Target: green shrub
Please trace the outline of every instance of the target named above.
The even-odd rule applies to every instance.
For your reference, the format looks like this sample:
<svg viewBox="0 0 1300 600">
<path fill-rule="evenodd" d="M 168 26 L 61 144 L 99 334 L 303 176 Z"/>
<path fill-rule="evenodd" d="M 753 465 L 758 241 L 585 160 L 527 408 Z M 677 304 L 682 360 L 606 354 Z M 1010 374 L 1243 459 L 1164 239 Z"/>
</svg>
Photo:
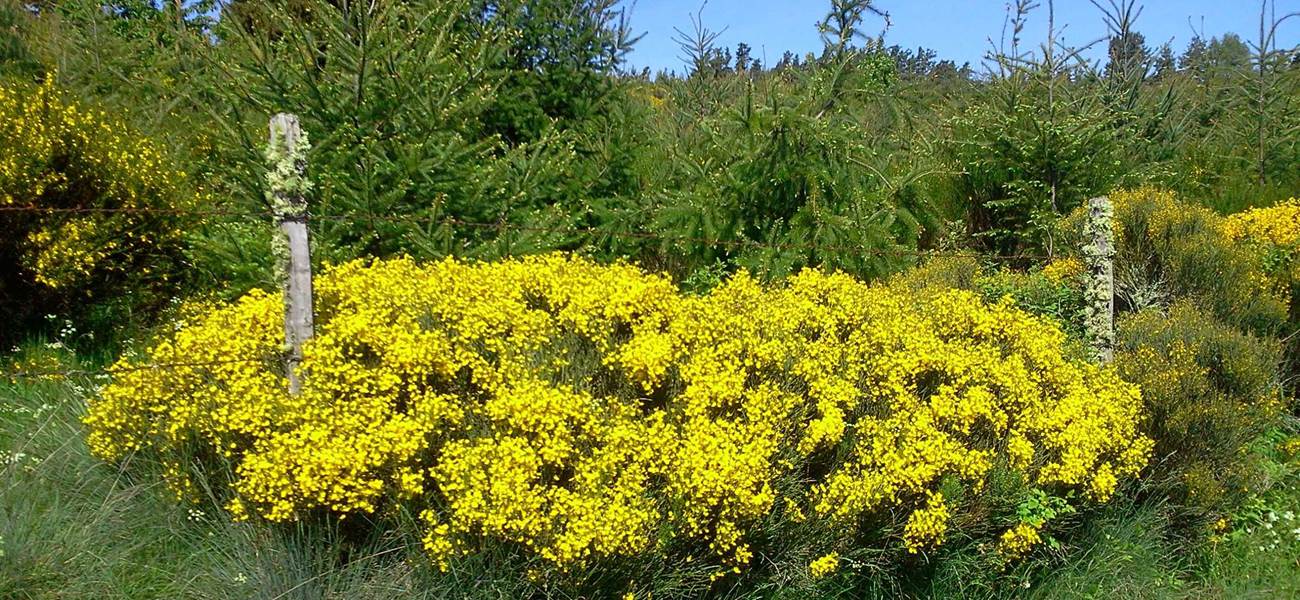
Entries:
<svg viewBox="0 0 1300 600">
<path fill-rule="evenodd" d="M 1125 170 L 1119 158 L 1113 133 L 1107 126 L 1108 116 L 1088 88 L 1065 85 L 1065 74 L 1028 66 L 1024 72 L 993 80 L 976 94 L 969 105 L 948 123 L 952 136 L 945 140 L 945 151 L 955 170 L 953 194 L 964 201 L 966 226 L 990 249 L 1007 254 L 1052 246 L 1051 226 L 1059 216 L 1085 203 L 1087 197 L 1114 184 Z"/>
<path fill-rule="evenodd" d="M 313 222 L 314 256 L 332 263 L 359 257 L 468 255 L 487 258 L 580 245 L 581 231 L 604 196 L 636 192 L 639 149 L 650 145 L 638 137 L 640 112 L 622 105 L 622 85 L 609 76 L 628 40 L 610 0 L 525 2 L 506 0 L 383 2 L 374 6 L 313 0 L 284 3 L 258 1 L 244 2 L 244 18 L 221 19 L 212 32 L 222 41 L 212 48 L 196 98 L 211 106 L 193 106 L 211 120 L 211 134 L 195 144 L 211 149 L 197 167 L 207 172 L 207 182 L 245 212 L 264 211 L 262 150 L 268 116 L 281 111 L 297 114 L 312 141 L 307 173 L 314 185 L 311 203 L 313 215 L 331 215 Z M 219 263 L 224 256 L 254 253 L 264 244 L 233 225 L 212 234 L 219 238 L 204 247 L 207 262 Z M 258 285 L 257 275 L 237 273 L 242 291 Z"/>
<path fill-rule="evenodd" d="M 1270 487 L 1261 493 L 1250 495 L 1229 517 L 1215 523 L 1212 550 L 1203 555 L 1203 570 L 1216 593 L 1223 597 L 1246 597 L 1263 592 L 1278 597 L 1300 597 L 1300 577 L 1296 577 L 1296 567 L 1300 562 L 1300 459 L 1294 450 L 1300 450 L 1300 437 L 1288 438 L 1284 429 L 1278 429 L 1264 437 L 1253 451 L 1261 455 L 1270 480 Z"/>
<path fill-rule="evenodd" d="M 1249 451 L 1252 442 L 1275 424 L 1282 407 L 1278 371 L 1281 354 L 1279 342 L 1242 333 L 1188 302 L 1178 302 L 1165 311 L 1153 307 L 1122 319 L 1118 330 L 1116 363 L 1122 377 L 1141 386 L 1148 413 L 1147 433 L 1156 443 L 1150 472 L 1144 480 L 1147 490 L 1170 500 L 1187 519 L 1184 525 L 1203 524 L 1261 482 L 1256 456 Z"/>
<path fill-rule="evenodd" d="M 737 79 L 706 72 L 661 84 L 670 100 L 656 106 L 656 124 L 662 139 L 662 160 L 647 170 L 646 196 L 616 212 L 606 228 L 617 226 L 626 230 L 662 232 L 667 239 L 642 243 L 634 255 L 645 262 L 668 264 L 675 274 L 685 275 L 721 261 L 730 269 L 743 268 L 766 277 L 780 277 L 810 266 L 838 269 L 866 278 L 889 275 L 912 263 L 909 252 L 941 227 L 938 212 L 921 185 L 931 179 L 927 159 L 892 149 L 902 142 L 875 127 L 883 118 L 875 114 L 900 88 L 892 59 L 870 48 L 830 54 L 801 68 Z"/>
<path fill-rule="evenodd" d="M 974 283 L 987 300 L 994 301 L 1009 296 L 1018 307 L 1028 312 L 1054 319 L 1072 339 L 1083 339 L 1084 303 L 1081 289 L 1064 280 L 1054 279 L 1040 272 L 1023 273 L 1007 270 L 1000 270 L 991 274 L 978 277 Z"/>
<path fill-rule="evenodd" d="M 905 293 L 920 295 L 943 289 L 958 289 L 979 292 L 987 302 L 997 302 L 1008 297 L 1019 309 L 1052 319 L 1073 339 L 1082 339 L 1083 299 L 1076 277 L 1058 274 L 1050 269 L 1027 272 L 1020 272 L 1002 268 L 990 271 L 971 256 L 937 256 L 916 267 L 889 278 L 889 285 Z"/>
<path fill-rule="evenodd" d="M 91 318 L 103 326 L 123 315 L 160 308 L 176 292 L 181 275 L 182 234 L 188 222 L 181 213 L 191 209 L 195 198 L 183 193 L 182 175 L 171 169 L 158 145 L 137 136 L 109 114 L 70 100 L 48 80 L 44 84 L 0 83 L 0 209 L 7 210 L 0 222 L 0 309 L 15 326 L 0 328 L 0 339 L 20 335 L 43 314 L 59 313 Z"/>
</svg>

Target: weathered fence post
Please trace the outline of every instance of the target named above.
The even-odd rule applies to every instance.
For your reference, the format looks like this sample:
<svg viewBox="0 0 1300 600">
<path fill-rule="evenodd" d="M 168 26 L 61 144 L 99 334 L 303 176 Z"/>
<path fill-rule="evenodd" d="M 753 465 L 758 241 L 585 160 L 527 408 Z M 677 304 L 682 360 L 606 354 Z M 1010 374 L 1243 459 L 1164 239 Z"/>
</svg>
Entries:
<svg viewBox="0 0 1300 600">
<path fill-rule="evenodd" d="M 1088 275 L 1085 293 L 1087 334 L 1091 348 L 1097 360 L 1108 363 L 1113 360 L 1115 339 L 1114 324 L 1114 271 L 1113 208 L 1107 196 L 1089 199 L 1087 224 L 1085 230 L 1086 243 L 1083 249 Z"/>
<path fill-rule="evenodd" d="M 297 395 L 301 389 L 299 367 L 302 361 L 302 345 L 313 336 L 313 306 L 306 196 L 311 186 L 305 175 L 308 140 L 295 115 L 280 113 L 271 118 L 269 125 L 270 135 L 265 157 L 268 163 L 267 194 L 276 220 L 283 235 L 275 237 L 276 273 L 284 291 L 285 367 L 291 394 Z"/>
</svg>

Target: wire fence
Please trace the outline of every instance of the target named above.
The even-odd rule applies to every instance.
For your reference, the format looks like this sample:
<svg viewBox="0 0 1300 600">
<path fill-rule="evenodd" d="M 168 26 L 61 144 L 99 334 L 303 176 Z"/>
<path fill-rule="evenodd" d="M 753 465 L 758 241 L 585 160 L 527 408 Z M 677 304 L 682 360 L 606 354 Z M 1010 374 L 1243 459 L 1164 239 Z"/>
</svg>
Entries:
<svg viewBox="0 0 1300 600">
<path fill-rule="evenodd" d="M 1008 254 L 965 250 L 886 248 L 874 248 L 863 245 L 827 244 L 812 242 L 762 242 L 746 239 L 726 239 L 709 237 L 669 235 L 644 231 L 624 231 L 587 226 L 553 227 L 521 224 L 503 220 L 492 222 L 420 215 L 370 214 L 321 214 L 307 213 L 307 221 L 359 224 L 375 222 L 428 225 L 566 236 L 591 236 L 699 245 L 716 247 L 781 250 L 808 250 L 828 252 L 854 252 L 867 255 L 912 258 L 954 257 L 1009 261 L 1020 260 L 1049 260 L 1054 257 L 1048 254 L 1024 252 Z M 273 219 L 277 216 L 271 211 L 257 211 L 218 209 L 193 209 L 138 207 L 81 207 L 59 208 L 27 206 L 1 206 L 0 213 L 62 214 L 66 215 L 89 214 L 151 214 L 171 216 L 208 217 L 233 217 L 251 219 Z"/>
<path fill-rule="evenodd" d="M 468 228 L 502 232 L 545 234 L 569 237 L 582 236 L 628 239 L 726 248 L 788 251 L 853 252 L 866 255 L 922 259 L 944 257 L 1007 261 L 1036 260 L 1051 260 L 1051 255 L 1035 253 L 1004 254 L 961 250 L 890 248 L 874 248 L 858 245 L 803 243 L 765 243 L 752 240 L 721 239 L 697 236 L 679 236 L 643 231 L 624 231 L 582 226 L 556 227 L 520 224 L 503 220 L 495 222 L 474 221 L 458 218 L 421 215 L 373 214 L 309 214 L 305 217 L 308 221 L 356 224 L 379 222 Z M 0 214 L 69 215 L 134 215 L 201 218 L 217 217 L 265 221 L 277 218 L 275 212 L 213 208 L 107 207 L 43 207 L 23 205 L 0 206 Z M 36 379 L 55 380 L 81 376 L 88 377 L 103 377 L 130 372 L 169 369 L 213 367 L 241 363 L 263 363 L 276 357 L 194 362 L 164 362 L 127 366 L 114 366 L 96 369 L 63 369 L 35 370 L 21 369 L 0 373 L 0 381 L 16 382 Z"/>
<path fill-rule="evenodd" d="M 166 362 L 124 366 L 113 366 L 95 369 L 52 369 L 30 370 L 22 369 L 8 372 L 0 373 L 0 381 L 8 380 L 12 383 L 19 379 L 64 379 L 76 376 L 97 377 L 144 371 L 173 370 L 184 368 L 197 368 L 221 366 L 236 364 L 264 363 L 276 357 L 265 358 L 229 359 L 214 361 L 176 362 Z"/>
</svg>

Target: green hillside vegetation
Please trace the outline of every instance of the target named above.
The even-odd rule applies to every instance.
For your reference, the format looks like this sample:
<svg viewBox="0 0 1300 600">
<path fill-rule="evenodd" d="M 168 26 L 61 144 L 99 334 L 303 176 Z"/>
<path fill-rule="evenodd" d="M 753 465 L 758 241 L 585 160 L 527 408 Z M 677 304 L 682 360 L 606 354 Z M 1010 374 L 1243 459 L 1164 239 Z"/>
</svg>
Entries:
<svg viewBox="0 0 1300 600">
<path fill-rule="evenodd" d="M 823 49 L 763 64 L 750 43 L 724 49 L 704 7 L 676 32 L 684 67 L 677 72 L 632 72 L 626 57 L 639 38 L 619 0 L 0 1 L 0 472 L 0 598 L 1300 598 L 1300 260 L 1300 49 L 1291 45 L 1300 16 L 1261 1 L 1258 31 L 1152 46 L 1136 1 L 1093 2 L 1109 33 L 1092 51 L 1025 34 L 1051 7 L 1015 0 L 982 65 L 958 64 L 927 49 L 892 46 L 884 0 L 830 0 L 816 10 Z M 278 112 L 297 114 L 311 144 L 305 158 L 318 334 L 304 349 L 301 395 L 286 388 L 279 235 L 267 175 L 267 120 Z M 1102 364 L 1091 349 L 1088 201 L 1101 195 L 1114 206 L 1114 361 Z"/>
</svg>

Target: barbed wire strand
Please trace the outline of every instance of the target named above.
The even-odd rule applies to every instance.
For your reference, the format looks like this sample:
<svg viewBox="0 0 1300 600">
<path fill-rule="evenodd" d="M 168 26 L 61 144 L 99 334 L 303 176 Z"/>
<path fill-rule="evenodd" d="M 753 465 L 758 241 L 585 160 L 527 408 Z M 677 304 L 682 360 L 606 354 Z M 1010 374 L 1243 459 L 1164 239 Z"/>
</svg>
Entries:
<svg viewBox="0 0 1300 600">
<path fill-rule="evenodd" d="M 525 225 L 506 222 L 481 222 L 449 217 L 434 217 L 415 215 L 309 215 L 308 220 L 355 224 L 366 222 L 417 223 L 489 230 L 555 234 L 564 236 L 585 235 L 726 247 L 781 250 L 812 250 L 842 252 L 854 252 L 876 256 L 912 257 L 921 258 L 945 257 L 1008 260 L 1049 260 L 1054 257 L 1045 254 L 1027 253 L 1003 254 L 972 251 L 932 250 L 896 248 L 869 248 L 858 245 L 803 243 L 767 243 L 750 240 L 730 240 L 692 236 L 674 236 L 648 232 L 608 230 L 595 227 L 546 227 Z M 24 206 L 0 206 L 0 212 L 20 212 L 54 214 L 159 214 L 175 216 L 216 216 L 254 218 L 275 218 L 274 213 L 267 211 L 260 212 L 210 209 L 179 209 L 140 207 L 85 207 L 63 208 Z"/>
<path fill-rule="evenodd" d="M 97 369 L 42 370 L 38 371 L 20 370 L 0 373 L 0 379 L 18 379 L 65 378 L 75 376 L 89 376 L 112 375 L 123 373 L 155 370 L 205 367 L 246 363 L 262 363 L 274 357 L 266 358 L 231 359 L 208 361 L 157 363 L 123 366 L 114 366 Z"/>
<path fill-rule="evenodd" d="M 852 251 L 871 255 L 925 258 L 943 257 L 1009 260 L 1035 259 L 1046 260 L 1052 256 L 1032 253 L 1004 254 L 964 251 L 929 250 L 894 248 L 868 248 L 857 245 L 803 243 L 766 243 L 749 240 L 726 240 L 693 236 L 672 236 L 649 232 L 607 230 L 594 227 L 545 227 L 516 224 L 505 221 L 481 222 L 449 217 L 436 217 L 416 215 L 309 215 L 308 220 L 355 224 L 374 221 L 404 224 L 418 223 L 432 225 L 494 230 L 499 234 L 509 231 L 573 236 L 581 235 L 744 248 L 786 250 Z M 13 206 L 0 206 L 0 213 L 20 213 L 54 215 L 99 214 L 116 214 L 273 219 L 278 215 L 270 211 L 143 207 L 41 207 L 25 205 Z M 105 376 L 138 371 L 206 367 L 242 363 L 266 362 L 266 358 L 212 361 L 158 363 L 130 366 L 118 366 L 99 369 L 78 369 L 34 371 L 22 370 L 0 374 L 6 380 L 67 378 L 75 376 Z M 506 256 L 514 256 L 511 246 L 505 248 Z"/>
</svg>

